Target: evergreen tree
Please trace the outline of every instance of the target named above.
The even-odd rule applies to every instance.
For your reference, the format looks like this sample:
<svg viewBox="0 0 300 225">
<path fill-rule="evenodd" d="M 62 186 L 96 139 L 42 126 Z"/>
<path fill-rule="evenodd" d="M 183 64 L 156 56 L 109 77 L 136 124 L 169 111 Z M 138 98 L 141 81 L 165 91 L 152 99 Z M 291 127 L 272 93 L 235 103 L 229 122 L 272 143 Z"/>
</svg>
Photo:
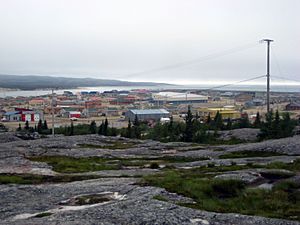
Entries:
<svg viewBox="0 0 300 225">
<path fill-rule="evenodd" d="M 20 122 L 19 125 L 17 129 L 17 131 L 21 131 L 22 130 Z"/>
<path fill-rule="evenodd" d="M 71 122 L 70 131 L 69 135 L 72 136 L 74 135 L 74 125 L 72 120 Z"/>
<path fill-rule="evenodd" d="M 198 121 L 200 117 L 197 111 L 195 115 L 195 120 Z"/>
<path fill-rule="evenodd" d="M 170 121 L 168 125 L 168 130 L 169 132 L 173 132 L 173 128 L 174 122 L 173 116 L 171 116 L 170 119 Z"/>
<path fill-rule="evenodd" d="M 90 125 L 90 130 L 91 134 L 96 134 L 97 130 L 96 122 L 93 120 Z"/>
<path fill-rule="evenodd" d="M 138 119 L 137 115 L 135 115 L 135 119 L 133 125 L 134 125 L 133 129 L 134 127 L 134 137 L 140 139 L 141 137 L 140 123 Z"/>
<path fill-rule="evenodd" d="M 131 138 L 132 136 L 132 127 L 130 119 L 129 119 L 127 128 L 126 132 L 126 136 L 127 138 Z"/>
<path fill-rule="evenodd" d="M 171 116 L 170 119 L 170 121 L 168 125 L 166 126 L 168 126 L 167 130 L 168 128 L 169 137 L 169 141 L 176 141 L 176 136 L 175 132 L 177 131 L 175 131 L 174 122 L 173 116 Z"/>
<path fill-rule="evenodd" d="M 267 113 L 266 116 L 266 126 L 270 129 L 271 129 L 273 118 L 273 111 L 271 111 Z"/>
<path fill-rule="evenodd" d="M 42 129 L 44 130 L 48 130 L 48 128 L 47 121 L 45 119 L 44 122 Z"/>
<path fill-rule="evenodd" d="M 38 133 L 41 133 L 43 125 L 42 122 L 41 118 L 38 123 L 37 129 Z"/>
<path fill-rule="evenodd" d="M 261 125 L 261 120 L 259 112 L 257 112 L 255 120 L 253 124 L 255 128 L 259 128 Z"/>
<path fill-rule="evenodd" d="M 24 129 L 27 130 L 29 130 L 29 122 L 26 120 Z"/>
<path fill-rule="evenodd" d="M 103 135 L 107 136 L 108 134 L 108 121 L 106 117 L 104 124 L 103 131 Z"/>
<path fill-rule="evenodd" d="M 135 118 L 133 124 L 135 126 L 139 126 L 140 124 L 139 120 L 137 115 L 135 115 Z"/>
<path fill-rule="evenodd" d="M 214 119 L 214 125 L 216 129 L 222 129 L 223 125 L 223 121 L 222 116 L 218 110 Z"/>
<path fill-rule="evenodd" d="M 210 113 L 209 113 L 206 120 L 206 124 L 209 125 L 211 124 L 211 117 Z"/>
<path fill-rule="evenodd" d="M 110 130 L 109 135 L 110 136 L 117 136 L 118 135 L 118 131 L 117 128 L 112 127 Z"/>
<path fill-rule="evenodd" d="M 266 116 L 266 121 L 263 123 L 262 123 L 259 136 L 260 139 L 272 138 L 272 129 L 273 115 L 273 111 L 269 111 L 271 112 L 266 113 L 265 118 Z"/>
<path fill-rule="evenodd" d="M 231 130 L 232 128 L 232 121 L 229 117 L 227 120 L 226 128 L 227 130 Z"/>
<path fill-rule="evenodd" d="M 281 136 L 280 120 L 280 116 L 278 110 L 276 110 L 275 115 L 275 117 L 273 121 L 272 120 L 271 133 L 271 138 L 280 138 Z"/>
<path fill-rule="evenodd" d="M 103 135 L 104 123 L 103 119 L 102 122 L 99 127 L 98 132 L 99 135 Z"/>
<path fill-rule="evenodd" d="M 243 116 L 240 120 L 239 123 L 239 127 L 242 128 L 249 128 L 250 127 L 250 123 L 247 112 L 244 116 L 243 114 Z"/>
<path fill-rule="evenodd" d="M 187 115 L 185 119 L 186 128 L 185 129 L 184 137 L 184 141 L 189 142 L 191 142 L 193 139 L 193 116 L 191 111 L 190 106 L 188 106 L 188 110 Z"/>
<path fill-rule="evenodd" d="M 288 113 L 284 113 L 283 116 L 283 120 L 281 122 L 281 126 L 282 136 L 284 137 L 288 137 L 293 135 L 293 131 L 295 127 L 296 123 L 293 122 L 290 118 L 290 114 Z"/>
</svg>

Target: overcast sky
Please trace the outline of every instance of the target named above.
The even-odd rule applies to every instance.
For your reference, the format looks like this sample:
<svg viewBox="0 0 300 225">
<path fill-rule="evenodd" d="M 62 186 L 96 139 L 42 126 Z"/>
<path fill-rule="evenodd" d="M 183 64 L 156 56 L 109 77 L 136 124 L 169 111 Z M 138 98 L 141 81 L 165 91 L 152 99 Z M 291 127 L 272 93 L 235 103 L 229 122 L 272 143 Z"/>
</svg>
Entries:
<svg viewBox="0 0 300 225">
<path fill-rule="evenodd" d="M 266 45 L 257 43 L 263 38 L 271 38 L 276 41 L 272 44 L 272 74 L 278 76 L 300 80 L 300 31 L 299 27 L 300 15 L 300 0 L 294 0 L 41 0 L 0 0 L 0 74 L 25 74 L 104 78 L 137 81 L 147 81 L 191 84 L 209 82 L 236 81 L 266 74 L 265 65 Z M 181 67 L 175 67 L 171 69 L 145 73 L 141 72 L 189 61 L 199 58 L 199 62 Z M 241 51 L 226 51 L 238 47 Z M 213 57 L 202 58 L 209 55 Z"/>
</svg>

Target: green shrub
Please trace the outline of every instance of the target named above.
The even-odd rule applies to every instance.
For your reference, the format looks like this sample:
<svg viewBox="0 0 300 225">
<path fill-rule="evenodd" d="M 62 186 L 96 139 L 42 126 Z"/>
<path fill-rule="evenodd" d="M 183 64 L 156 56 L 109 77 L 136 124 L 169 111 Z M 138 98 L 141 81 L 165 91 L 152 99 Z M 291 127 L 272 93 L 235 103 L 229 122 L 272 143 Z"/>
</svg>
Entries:
<svg viewBox="0 0 300 225">
<path fill-rule="evenodd" d="M 212 190 L 213 191 L 212 194 L 218 196 L 216 197 L 223 198 L 234 197 L 238 195 L 244 188 L 245 190 L 245 183 L 239 180 L 228 180 L 218 179 L 214 179 L 211 184 Z"/>
<path fill-rule="evenodd" d="M 158 169 L 159 168 L 159 164 L 155 162 L 153 162 L 150 164 L 150 168 L 153 169 Z"/>
</svg>

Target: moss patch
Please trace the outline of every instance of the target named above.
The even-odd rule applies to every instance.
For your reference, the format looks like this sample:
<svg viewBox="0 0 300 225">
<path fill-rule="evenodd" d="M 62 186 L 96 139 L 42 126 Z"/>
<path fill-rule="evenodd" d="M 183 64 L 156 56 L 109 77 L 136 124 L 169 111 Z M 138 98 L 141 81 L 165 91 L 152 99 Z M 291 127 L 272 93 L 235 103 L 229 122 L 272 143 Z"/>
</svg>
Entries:
<svg viewBox="0 0 300 225">
<path fill-rule="evenodd" d="M 41 156 L 35 157 L 28 158 L 33 161 L 44 162 L 52 166 L 53 170 L 57 172 L 64 173 L 78 173 L 95 171 L 108 170 L 119 170 L 126 166 L 139 167 L 141 168 L 148 167 L 156 169 L 162 164 L 166 164 L 182 162 L 187 162 L 203 160 L 207 160 L 210 158 L 204 157 L 195 158 L 189 157 L 166 156 L 164 157 L 142 158 L 112 158 L 90 157 L 79 158 L 64 156 Z M 150 166 L 155 164 L 158 164 L 156 168 L 152 167 Z"/>
<path fill-rule="evenodd" d="M 286 155 L 277 152 L 271 151 L 235 151 L 237 152 L 232 152 L 224 154 L 218 157 L 221 159 L 239 158 L 243 158 L 258 157 L 264 157 L 277 156 Z"/>
<path fill-rule="evenodd" d="M 107 163 L 107 159 L 100 158 L 98 157 L 78 158 L 63 156 L 41 156 L 39 157 L 33 157 L 29 159 L 33 161 L 44 162 L 45 162 L 53 167 L 53 170 L 57 172 L 64 173 L 76 173 L 94 171 L 107 170 L 111 170 L 120 169 L 120 165 Z"/>
<path fill-rule="evenodd" d="M 144 184 L 148 185 L 152 185 L 164 188 L 169 191 L 192 198 L 197 203 L 193 204 L 180 204 L 182 205 L 208 211 L 213 211 L 223 213 L 237 213 L 287 219 L 300 221 L 300 209 L 299 198 L 300 200 L 299 184 L 294 183 L 292 182 L 288 184 L 284 183 L 280 183 L 274 186 L 273 190 L 266 190 L 247 187 L 242 181 L 236 180 L 228 180 L 214 179 L 208 176 L 204 176 L 198 173 L 201 170 L 172 170 L 159 174 L 144 176 Z M 206 168 L 209 170 L 214 170 L 217 168 Z M 236 165 L 234 168 L 238 168 Z"/>
<path fill-rule="evenodd" d="M 108 142 L 102 145 L 88 144 L 81 144 L 77 145 L 81 148 L 99 149 L 97 148 L 105 149 L 125 149 L 132 148 L 134 147 L 136 143 L 130 142 L 120 142 L 114 141 L 116 142 Z"/>
<path fill-rule="evenodd" d="M 94 175 L 86 176 L 74 176 L 70 175 L 58 176 L 45 176 L 41 175 L 25 174 L 0 174 L 0 184 L 32 184 L 51 183 L 55 183 L 68 182 L 85 180 L 92 179 L 96 179 L 100 177 L 98 176 L 92 176 Z"/>
</svg>

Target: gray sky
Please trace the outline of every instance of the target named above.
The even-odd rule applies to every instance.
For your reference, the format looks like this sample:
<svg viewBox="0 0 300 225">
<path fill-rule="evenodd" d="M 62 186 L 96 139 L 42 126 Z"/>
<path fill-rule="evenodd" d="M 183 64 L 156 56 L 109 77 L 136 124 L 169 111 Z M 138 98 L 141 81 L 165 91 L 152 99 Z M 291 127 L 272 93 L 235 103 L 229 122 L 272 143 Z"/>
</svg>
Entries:
<svg viewBox="0 0 300 225">
<path fill-rule="evenodd" d="M 236 81 L 265 74 L 265 45 L 257 42 L 263 38 L 271 38 L 276 41 L 272 44 L 272 74 L 279 76 L 300 80 L 299 72 L 300 66 L 300 31 L 299 27 L 300 15 L 300 0 L 294 0 L 42 0 L 0 0 L 0 74 L 27 74 L 103 78 L 139 81 L 147 81 L 191 84 L 209 82 Z M 222 52 L 237 47 L 251 44 L 255 46 L 232 54 L 228 54 L 183 67 L 149 73 L 133 74 L 195 59 L 200 59 L 205 56 Z"/>
</svg>

